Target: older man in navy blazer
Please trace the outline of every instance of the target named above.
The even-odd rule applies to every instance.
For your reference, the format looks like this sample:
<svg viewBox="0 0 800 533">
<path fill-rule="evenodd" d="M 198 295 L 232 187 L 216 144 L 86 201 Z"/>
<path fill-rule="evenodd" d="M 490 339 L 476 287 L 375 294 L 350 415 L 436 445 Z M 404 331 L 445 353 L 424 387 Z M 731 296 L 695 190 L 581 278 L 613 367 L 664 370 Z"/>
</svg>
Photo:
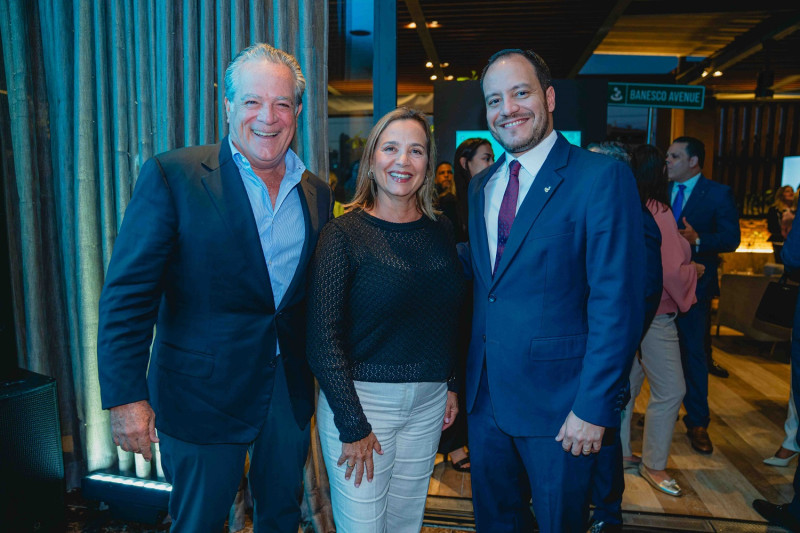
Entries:
<svg viewBox="0 0 800 533">
<path fill-rule="evenodd" d="M 705 266 L 705 273 L 698 281 L 696 291 L 697 301 L 688 312 L 677 318 L 686 386 L 686 394 L 683 401 L 687 413 L 684 419 L 691 445 L 696 451 L 706 454 L 712 453 L 713 446 L 707 431 L 710 420 L 708 402 L 708 361 L 704 342 L 709 328 L 708 318 L 712 297 L 719 295 L 718 274 L 719 253 L 735 251 L 741 240 L 738 211 L 730 187 L 707 179 L 701 173 L 705 156 L 704 144 L 696 138 L 686 136 L 675 139 L 667 151 L 666 163 L 670 185 L 671 206 L 681 233 L 692 246 L 692 260 Z"/>
<path fill-rule="evenodd" d="M 644 295 L 644 243 L 640 201 L 631 172 L 625 164 L 575 147 L 553 130 L 552 113 L 555 108 L 555 94 L 545 62 L 533 52 L 514 49 L 497 52 L 483 71 L 482 83 L 490 131 L 506 150 L 496 163 L 470 182 L 470 245 L 460 250 L 475 279 L 473 328 L 467 366 L 466 402 L 468 409 L 474 507 L 478 532 L 531 532 L 530 498 L 541 532 L 586 531 L 591 470 L 607 428 L 618 428 L 628 383 L 626 374 L 642 331 Z"/>
<path fill-rule="evenodd" d="M 158 155 L 144 164 L 116 241 L 100 302 L 98 361 L 103 407 L 109 409 L 114 441 L 124 449 L 151 458 L 151 443 L 160 441 L 162 466 L 173 489 L 169 498 L 173 532 L 220 531 L 243 475 L 246 453 L 250 452 L 250 487 L 255 500 L 255 531 L 297 533 L 303 469 L 309 442 L 309 421 L 313 412 L 313 379 L 306 362 L 304 341 L 306 268 L 322 225 L 331 217 L 331 189 L 308 171 L 290 148 L 306 82 L 294 57 L 263 43 L 242 51 L 230 64 L 225 75 L 225 103 L 231 132 L 220 144 L 185 148 Z"/>
</svg>

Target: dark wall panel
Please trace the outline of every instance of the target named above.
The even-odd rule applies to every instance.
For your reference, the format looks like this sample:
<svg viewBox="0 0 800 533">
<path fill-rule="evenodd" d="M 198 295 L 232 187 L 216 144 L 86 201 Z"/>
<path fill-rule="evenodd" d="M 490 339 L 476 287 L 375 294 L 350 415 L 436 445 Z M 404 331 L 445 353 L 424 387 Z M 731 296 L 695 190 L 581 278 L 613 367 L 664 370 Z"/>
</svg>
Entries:
<svg viewBox="0 0 800 533">
<path fill-rule="evenodd" d="M 722 102 L 717 105 L 716 144 L 713 156 L 713 176 L 715 180 L 731 186 L 743 215 L 757 216 L 763 214 L 772 201 L 771 193 L 780 185 L 783 168 L 783 157 L 793 155 L 800 155 L 800 102 L 792 101 L 749 102 Z"/>
</svg>

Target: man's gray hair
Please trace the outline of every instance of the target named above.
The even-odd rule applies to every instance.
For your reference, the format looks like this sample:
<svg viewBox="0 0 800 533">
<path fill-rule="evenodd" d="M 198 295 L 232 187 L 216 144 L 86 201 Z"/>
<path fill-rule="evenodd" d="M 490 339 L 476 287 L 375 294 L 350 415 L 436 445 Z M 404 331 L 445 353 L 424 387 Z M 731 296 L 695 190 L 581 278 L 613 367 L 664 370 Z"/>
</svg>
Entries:
<svg viewBox="0 0 800 533">
<path fill-rule="evenodd" d="M 587 148 L 588 150 L 606 155 L 629 165 L 631 161 L 631 156 L 629 151 L 622 143 L 614 141 L 606 141 L 599 143 L 591 143 Z"/>
<path fill-rule="evenodd" d="M 252 60 L 262 60 L 270 63 L 286 65 L 293 73 L 295 80 L 294 106 L 301 104 L 306 82 L 298 61 L 290 54 L 265 43 L 256 43 L 246 48 L 237 54 L 229 64 L 225 72 L 224 82 L 225 86 L 225 97 L 233 103 L 240 77 L 240 69 L 245 62 Z"/>
</svg>

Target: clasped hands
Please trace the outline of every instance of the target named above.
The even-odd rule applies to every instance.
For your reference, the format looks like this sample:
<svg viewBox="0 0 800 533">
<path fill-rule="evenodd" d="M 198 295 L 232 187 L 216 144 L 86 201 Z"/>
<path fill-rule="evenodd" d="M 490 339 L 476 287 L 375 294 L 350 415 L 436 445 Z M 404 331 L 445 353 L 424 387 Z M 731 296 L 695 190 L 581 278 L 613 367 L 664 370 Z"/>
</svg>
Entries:
<svg viewBox="0 0 800 533">
<path fill-rule="evenodd" d="M 374 433 L 370 432 L 368 436 L 356 442 L 342 444 L 342 452 L 337 462 L 339 467 L 346 463 L 345 474 L 345 479 L 349 481 L 354 472 L 355 474 L 354 486 L 359 487 L 366 472 L 367 482 L 372 482 L 374 474 L 373 450 L 379 454 L 384 455 L 380 443 Z M 444 417 L 442 431 L 452 426 L 459 411 L 456 393 L 448 391 Z"/>
<path fill-rule="evenodd" d="M 561 442 L 564 452 L 571 452 L 573 456 L 585 455 L 589 455 L 600 451 L 605 428 L 584 421 L 575 415 L 573 411 L 570 411 L 555 440 Z"/>
</svg>

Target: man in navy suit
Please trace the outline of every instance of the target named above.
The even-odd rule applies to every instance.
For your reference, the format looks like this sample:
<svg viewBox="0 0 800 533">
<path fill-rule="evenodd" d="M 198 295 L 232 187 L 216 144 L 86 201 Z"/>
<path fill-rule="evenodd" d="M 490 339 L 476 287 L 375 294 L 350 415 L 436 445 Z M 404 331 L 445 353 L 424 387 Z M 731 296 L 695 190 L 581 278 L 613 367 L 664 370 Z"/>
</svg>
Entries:
<svg viewBox="0 0 800 533">
<path fill-rule="evenodd" d="M 738 212 L 732 192 L 728 186 L 711 181 L 704 177 L 701 172 L 705 156 L 705 149 L 702 142 L 692 137 L 685 136 L 675 139 L 667 151 L 666 162 L 670 186 L 671 207 L 681 233 L 692 245 L 692 260 L 705 266 L 705 273 L 698 281 L 696 291 L 697 301 L 687 313 L 678 317 L 677 324 L 680 339 L 686 390 L 683 402 L 687 412 L 684 421 L 692 447 L 702 454 L 712 454 L 713 446 L 707 431 L 709 423 L 708 390 L 708 366 L 705 345 L 711 301 L 719 292 L 717 271 L 720 253 L 735 251 L 741 241 Z"/>
<path fill-rule="evenodd" d="M 229 65 L 225 77 L 225 101 L 230 133 L 220 144 L 179 149 L 156 156 L 144 164 L 118 235 L 100 301 L 98 361 L 103 407 L 109 409 L 115 444 L 151 459 L 151 442 L 160 442 L 162 464 L 168 481 L 174 486 L 169 499 L 173 532 L 220 531 L 236 493 L 244 469 L 246 453 L 250 454 L 249 484 L 255 501 L 255 531 L 296 533 L 299 524 L 302 474 L 309 443 L 309 421 L 313 412 L 313 379 L 306 362 L 304 341 L 306 268 L 322 225 L 331 217 L 332 200 L 329 186 L 310 173 L 291 148 L 306 82 L 294 57 L 263 43 L 242 51 Z"/>
<path fill-rule="evenodd" d="M 471 244 L 460 247 L 462 256 L 474 279 L 473 327 L 467 366 L 466 401 L 468 411 L 474 506 L 478 531 L 525 532 L 532 531 L 531 501 L 541 532 L 586 531 L 591 471 L 607 428 L 618 428 L 628 385 L 627 370 L 642 331 L 644 295 L 644 243 L 640 201 L 630 169 L 621 162 L 574 147 L 553 130 L 554 91 L 546 63 L 533 52 L 515 49 L 500 51 L 491 58 L 481 77 L 490 131 L 506 150 L 504 156 L 469 183 Z"/>
<path fill-rule="evenodd" d="M 791 531 L 800 531 L 800 462 L 795 470 L 793 481 L 794 496 L 788 504 L 775 504 L 762 499 L 757 499 L 753 501 L 752 505 L 755 510 L 768 520 L 769 524 L 780 526 Z M 791 384 L 792 390 L 800 390 L 800 308 L 800 300 L 798 300 L 795 309 L 791 342 Z M 795 274 L 800 270 L 800 229 L 793 229 L 787 236 L 781 252 L 781 256 L 787 272 Z M 800 395 L 792 395 L 795 408 L 800 408 Z"/>
</svg>

